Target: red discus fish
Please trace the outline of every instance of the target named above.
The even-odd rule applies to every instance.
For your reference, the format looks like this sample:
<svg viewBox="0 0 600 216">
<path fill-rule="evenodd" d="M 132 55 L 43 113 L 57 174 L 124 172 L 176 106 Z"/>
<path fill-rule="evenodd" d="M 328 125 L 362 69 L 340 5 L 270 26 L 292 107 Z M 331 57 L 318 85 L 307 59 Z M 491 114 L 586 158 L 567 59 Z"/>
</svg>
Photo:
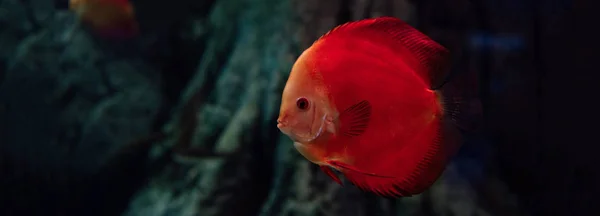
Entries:
<svg viewBox="0 0 600 216">
<path fill-rule="evenodd" d="M 79 21 L 88 25 L 100 35 L 111 37 L 128 37 L 135 36 L 138 32 L 138 26 L 135 17 L 133 7 L 128 0 L 70 0 L 69 8 L 76 13 Z"/>
<path fill-rule="evenodd" d="M 298 58 L 293 67 L 283 92 L 277 127 L 294 141 L 295 148 L 308 160 L 320 166 L 323 171 L 341 185 L 341 181 L 331 169 L 339 170 L 350 181 L 359 188 L 384 196 L 398 197 L 419 194 L 432 185 L 441 174 L 450 158 L 460 148 L 461 138 L 454 120 L 459 111 L 460 98 L 432 88 L 445 79 L 449 63 L 448 50 L 399 19 L 389 16 L 347 23 L 335 28 L 321 37 Z"/>
</svg>

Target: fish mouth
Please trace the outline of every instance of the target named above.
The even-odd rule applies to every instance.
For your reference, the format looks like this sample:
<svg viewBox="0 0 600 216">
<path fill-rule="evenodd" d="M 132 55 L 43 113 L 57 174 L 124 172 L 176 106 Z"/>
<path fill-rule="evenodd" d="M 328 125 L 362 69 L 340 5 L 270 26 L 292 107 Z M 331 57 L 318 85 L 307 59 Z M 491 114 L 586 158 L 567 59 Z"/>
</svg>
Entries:
<svg viewBox="0 0 600 216">
<path fill-rule="evenodd" d="M 295 142 L 299 142 L 300 141 L 300 137 L 296 136 L 294 132 L 291 128 L 284 124 L 278 122 L 277 127 L 280 131 L 282 133 L 286 135 Z"/>
</svg>

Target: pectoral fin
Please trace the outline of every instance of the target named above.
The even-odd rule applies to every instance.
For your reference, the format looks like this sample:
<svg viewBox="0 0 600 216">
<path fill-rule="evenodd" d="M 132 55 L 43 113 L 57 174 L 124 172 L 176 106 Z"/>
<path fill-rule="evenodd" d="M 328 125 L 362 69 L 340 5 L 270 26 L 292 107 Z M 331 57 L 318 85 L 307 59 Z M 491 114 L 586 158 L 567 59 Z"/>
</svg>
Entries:
<svg viewBox="0 0 600 216">
<path fill-rule="evenodd" d="M 340 130 L 341 134 L 351 137 L 360 136 L 366 131 L 369 120 L 370 120 L 372 108 L 370 102 L 363 100 L 349 107 L 342 112 L 339 117 L 340 121 Z"/>
</svg>

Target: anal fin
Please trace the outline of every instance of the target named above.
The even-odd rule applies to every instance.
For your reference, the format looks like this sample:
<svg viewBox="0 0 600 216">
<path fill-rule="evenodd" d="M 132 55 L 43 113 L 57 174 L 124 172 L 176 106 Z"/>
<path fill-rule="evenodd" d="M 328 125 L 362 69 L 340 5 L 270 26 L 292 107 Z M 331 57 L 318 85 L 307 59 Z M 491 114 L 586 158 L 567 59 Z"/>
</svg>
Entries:
<svg viewBox="0 0 600 216">
<path fill-rule="evenodd" d="M 368 172 L 358 169 L 348 164 L 338 161 L 333 160 L 329 160 L 325 162 L 335 167 L 337 167 L 350 171 L 355 172 L 360 174 L 374 177 L 389 178 L 396 178 L 391 176 L 386 176 Z"/>
<path fill-rule="evenodd" d="M 320 167 L 322 171 L 326 174 L 336 182 L 341 185 L 343 186 L 343 184 L 339 177 L 327 166 L 321 165 Z"/>
</svg>

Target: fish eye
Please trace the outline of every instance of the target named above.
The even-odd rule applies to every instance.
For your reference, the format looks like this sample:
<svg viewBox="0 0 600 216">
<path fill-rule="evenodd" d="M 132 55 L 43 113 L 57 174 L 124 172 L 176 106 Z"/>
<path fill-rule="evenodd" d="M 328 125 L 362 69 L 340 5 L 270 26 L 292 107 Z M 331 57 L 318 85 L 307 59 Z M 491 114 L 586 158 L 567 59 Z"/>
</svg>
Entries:
<svg viewBox="0 0 600 216">
<path fill-rule="evenodd" d="M 298 98 L 296 102 L 297 107 L 301 110 L 305 110 L 309 108 L 309 102 L 306 98 L 300 97 L 302 98 Z"/>
</svg>

